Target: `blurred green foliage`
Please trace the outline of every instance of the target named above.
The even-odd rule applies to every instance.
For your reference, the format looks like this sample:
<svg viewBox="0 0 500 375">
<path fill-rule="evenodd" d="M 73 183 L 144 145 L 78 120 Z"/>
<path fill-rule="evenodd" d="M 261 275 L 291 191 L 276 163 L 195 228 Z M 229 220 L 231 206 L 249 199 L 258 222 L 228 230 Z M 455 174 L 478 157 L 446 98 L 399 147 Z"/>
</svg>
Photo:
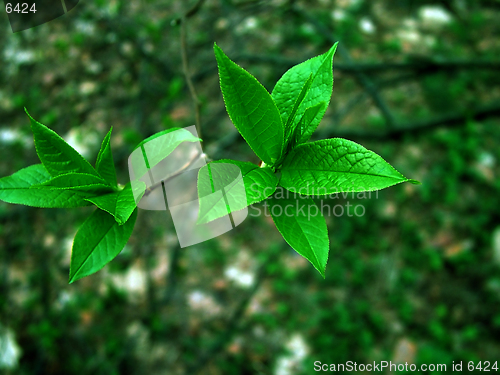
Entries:
<svg viewBox="0 0 500 375">
<path fill-rule="evenodd" d="M 397 361 L 431 364 L 476 361 L 495 361 L 500 351 L 500 299 L 499 131 L 498 110 L 476 117 L 477 109 L 494 107 L 500 97 L 498 6 L 494 1 L 327 0 L 323 1 L 222 1 L 208 1 L 186 22 L 189 65 L 201 104 L 204 151 L 216 160 L 223 157 L 256 162 L 242 139 L 231 135 L 234 129 L 224 109 L 212 49 L 214 40 L 269 88 L 292 64 L 327 51 L 334 37 L 348 52 L 353 62 L 338 54 L 334 61 L 334 88 L 332 104 L 318 130 L 324 138 L 351 132 L 350 138 L 392 161 L 397 169 L 423 182 L 420 186 L 395 186 L 369 199 L 344 198 L 330 201 L 329 205 L 362 204 L 367 212 L 361 217 L 327 217 L 331 246 L 325 281 L 284 243 L 269 217 L 250 217 L 228 234 L 180 251 L 169 213 L 140 211 L 134 235 L 123 252 L 101 273 L 67 286 L 70 248 L 76 229 L 93 210 L 42 210 L 0 203 L 0 324 L 12 330 L 21 352 L 17 369 L 1 369 L 9 374 L 220 374 L 311 374 L 314 361 L 325 363 Z M 0 154 L 0 177 L 38 162 L 23 107 L 69 141 L 75 142 L 93 163 L 101 140 L 113 125 L 112 145 L 120 184 L 129 180 L 127 159 L 136 143 L 165 128 L 190 126 L 195 122 L 192 102 L 183 75 L 178 27 L 170 24 L 191 6 L 182 1 L 82 1 L 69 14 L 37 28 L 13 35 L 4 12 L 0 24 Z M 395 126 L 424 124 L 430 120 L 458 115 L 459 121 L 437 123 L 424 131 L 409 131 L 379 139 L 364 134 L 385 132 L 389 123 L 349 65 L 359 64 L 395 118 Z M 325 34 L 301 15 L 304 11 L 328 30 Z M 441 62 L 472 62 L 480 65 L 444 66 Z M 496 63 L 493 67 L 480 66 L 484 61 Z"/>
</svg>

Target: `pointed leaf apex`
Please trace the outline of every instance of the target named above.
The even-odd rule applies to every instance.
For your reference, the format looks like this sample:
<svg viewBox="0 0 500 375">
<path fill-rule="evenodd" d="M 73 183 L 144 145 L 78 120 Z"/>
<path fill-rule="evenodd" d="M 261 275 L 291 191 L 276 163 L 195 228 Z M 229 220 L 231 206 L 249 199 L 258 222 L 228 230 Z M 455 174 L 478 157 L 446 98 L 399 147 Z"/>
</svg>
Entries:
<svg viewBox="0 0 500 375">
<path fill-rule="evenodd" d="M 330 51 L 334 53 L 335 53 L 339 43 L 338 41 L 330 48 L 329 53 Z"/>
</svg>

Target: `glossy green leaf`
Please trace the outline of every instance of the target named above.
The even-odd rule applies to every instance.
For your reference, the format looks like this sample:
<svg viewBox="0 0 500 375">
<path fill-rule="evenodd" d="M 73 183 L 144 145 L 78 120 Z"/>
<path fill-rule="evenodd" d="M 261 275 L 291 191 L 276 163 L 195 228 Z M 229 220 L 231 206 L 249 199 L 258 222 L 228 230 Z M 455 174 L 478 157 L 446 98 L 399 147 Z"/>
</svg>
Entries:
<svg viewBox="0 0 500 375">
<path fill-rule="evenodd" d="M 226 159 L 212 162 L 199 169 L 198 178 L 199 213 L 198 224 L 206 223 L 226 215 L 231 212 L 238 211 L 250 205 L 261 201 L 273 194 L 276 189 L 278 181 L 274 174 L 270 168 L 261 168 L 251 163 Z M 242 179 L 242 185 L 240 180 L 236 180 L 240 175 Z M 222 192 L 218 195 L 214 195 L 215 192 Z"/>
<path fill-rule="evenodd" d="M 310 261 L 323 277 L 325 277 L 325 271 L 329 250 L 329 241 L 326 223 L 323 214 L 313 200 L 307 197 L 293 198 L 279 198 L 273 197 L 268 199 L 270 213 L 277 228 L 287 243 L 298 253 Z"/>
<path fill-rule="evenodd" d="M 308 92 L 312 84 L 313 77 L 312 73 L 311 73 L 302 88 L 295 102 L 291 112 L 287 120 L 285 127 L 285 142 L 289 143 L 289 139 L 294 132 L 295 128 L 298 123 L 293 121 L 299 108 Z"/>
<path fill-rule="evenodd" d="M 74 239 L 71 258 L 70 268 L 69 283 L 73 282 L 98 271 L 119 254 L 127 242 L 132 233 L 137 216 L 137 210 L 134 210 L 130 217 L 124 225 L 119 225 L 111 215 L 97 208 L 92 214 L 82 225 L 79 229 Z"/>
<path fill-rule="evenodd" d="M 105 137 L 102 143 L 97 159 L 95 168 L 101 177 L 109 183 L 113 187 L 117 186 L 117 180 L 115 168 L 111 150 L 110 141 L 111 133 L 113 128 L 111 128 Z"/>
<path fill-rule="evenodd" d="M 315 106 L 322 102 L 330 103 L 333 87 L 333 56 L 336 50 L 337 43 L 326 53 L 315 57 L 295 66 L 290 69 L 282 76 L 273 89 L 272 96 L 279 110 L 283 123 L 287 123 L 288 119 L 304 85 L 310 75 L 313 75 L 312 83 L 305 98 L 301 103 L 297 111 L 295 117 L 292 119 L 294 126 L 299 122 L 307 108 Z M 319 124 L 326 110 L 326 107 L 318 112 L 309 125 L 315 128 Z"/>
<path fill-rule="evenodd" d="M 32 186 L 32 189 L 48 189 L 55 190 L 53 189 L 75 190 L 83 192 L 87 192 L 104 193 L 113 191 L 113 188 L 102 178 L 94 175 L 82 173 L 68 173 L 54 177 L 47 181 L 41 184 Z"/>
<path fill-rule="evenodd" d="M 31 127 L 34 137 L 35 147 L 40 160 L 50 175 L 54 177 L 62 174 L 71 173 L 84 173 L 99 176 L 96 171 L 75 149 L 65 142 L 63 138 L 49 128 L 33 119 L 26 110 L 31 122 Z"/>
<path fill-rule="evenodd" d="M 401 174 L 377 154 L 352 141 L 339 138 L 334 138 L 299 145 L 288 154 L 282 165 L 280 185 L 291 191 L 297 192 L 304 195 L 322 195 L 343 192 L 357 192 L 378 190 L 406 181 L 416 183 L 416 181 L 408 179 Z"/>
<path fill-rule="evenodd" d="M 314 118 L 317 118 L 318 114 L 325 110 L 326 110 L 327 104 L 326 102 L 322 102 L 314 106 L 307 108 L 299 122 L 295 130 L 293 142 L 294 146 L 308 141 L 316 129 L 319 123 L 313 125 Z"/>
<path fill-rule="evenodd" d="M 197 142 L 202 140 L 185 129 L 179 128 L 174 128 L 159 132 L 146 139 L 136 146 L 131 156 L 130 161 L 136 177 L 140 177 L 147 173 L 147 171 L 155 166 L 169 155 L 183 142 Z M 139 148 L 143 151 L 142 152 L 134 151 Z"/>
<path fill-rule="evenodd" d="M 99 208 L 114 216 L 118 224 L 122 225 L 126 222 L 137 206 L 135 202 L 130 182 L 121 190 L 108 194 L 102 195 L 87 199 L 88 201 L 93 203 Z"/>
<path fill-rule="evenodd" d="M 220 79 L 220 85 L 227 111 L 234 125 L 258 157 L 270 166 L 280 159 L 283 151 L 284 137 L 284 129 L 278 109 L 267 90 L 250 74 L 229 59 L 218 46 L 214 45 L 215 54 L 217 61 Z"/>
<path fill-rule="evenodd" d="M 12 175 L 0 179 L 0 199 L 8 203 L 21 204 L 34 207 L 53 208 L 68 208 L 86 206 L 90 204 L 84 199 L 95 194 L 82 192 L 71 190 L 49 189 L 31 189 L 35 185 L 42 184 L 51 179 L 51 176 L 42 164 L 36 164 L 20 170 Z"/>
<path fill-rule="evenodd" d="M 138 145 L 134 147 L 134 151 L 135 150 L 139 148 L 148 142 L 163 135 L 170 133 L 177 130 L 178 130 L 183 128 L 175 127 L 174 128 L 170 128 L 159 132 L 154 134 L 140 142 Z"/>
</svg>

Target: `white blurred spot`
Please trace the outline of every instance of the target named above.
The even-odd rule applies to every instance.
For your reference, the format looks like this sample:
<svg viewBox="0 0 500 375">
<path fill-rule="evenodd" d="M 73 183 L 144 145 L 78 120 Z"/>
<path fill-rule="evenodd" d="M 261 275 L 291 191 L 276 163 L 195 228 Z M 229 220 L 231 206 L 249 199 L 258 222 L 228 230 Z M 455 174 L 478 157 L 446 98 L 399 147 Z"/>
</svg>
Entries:
<svg viewBox="0 0 500 375">
<path fill-rule="evenodd" d="M 79 87 L 79 90 L 82 95 L 89 95 L 95 92 L 97 87 L 96 83 L 95 82 L 87 81 L 86 82 L 82 82 Z"/>
<path fill-rule="evenodd" d="M 36 56 L 34 52 L 30 50 L 21 48 L 21 40 L 19 35 L 15 34 L 7 38 L 7 42 L 3 49 L 3 56 L 4 60 L 2 66 L 5 70 L 8 76 L 12 75 L 17 73 L 20 65 L 27 64 L 35 61 Z"/>
<path fill-rule="evenodd" d="M 341 21 L 345 19 L 346 18 L 346 14 L 344 10 L 339 9 L 335 9 L 337 10 L 332 11 L 331 16 L 335 21 Z"/>
<path fill-rule="evenodd" d="M 13 43 L 9 45 L 4 49 L 4 56 L 5 60 L 12 62 L 17 65 L 19 65 L 31 62 L 34 60 L 35 55 L 32 51 L 28 50 L 23 50 L 18 47 L 17 43 Z"/>
<path fill-rule="evenodd" d="M 254 283 L 254 274 L 249 272 L 246 272 L 236 267 L 232 266 L 232 267 L 227 268 L 224 273 L 226 277 L 240 286 L 246 288 L 251 287 Z"/>
<path fill-rule="evenodd" d="M 235 29 L 236 33 L 240 34 L 244 34 L 253 31 L 257 26 L 257 19 L 254 17 L 248 17 L 242 21 Z"/>
<path fill-rule="evenodd" d="M 216 315 L 221 312 L 221 308 L 215 301 L 212 297 L 199 290 L 195 290 L 188 295 L 188 304 L 191 309 L 201 311 L 208 315 Z"/>
<path fill-rule="evenodd" d="M 294 334 L 290 339 L 285 345 L 285 346 L 289 353 L 285 355 L 278 358 L 276 367 L 275 371 L 275 375 L 291 375 L 295 373 L 299 373 L 301 370 L 301 364 L 304 359 L 307 355 L 309 351 L 306 343 L 300 334 Z"/>
<path fill-rule="evenodd" d="M 69 292 L 65 290 L 63 290 L 58 296 L 56 302 L 56 307 L 59 311 L 60 310 L 64 309 L 67 305 L 72 303 L 75 299 L 75 297 L 74 293 Z"/>
<path fill-rule="evenodd" d="M 120 49 L 123 54 L 127 56 L 131 56 L 133 54 L 134 50 L 134 45 L 130 42 L 125 42 L 121 44 Z"/>
<path fill-rule="evenodd" d="M 419 17 L 422 22 L 423 26 L 428 27 L 437 27 L 445 25 L 452 21 L 452 17 L 446 10 L 439 6 L 429 5 L 427 6 L 422 6 L 419 10 Z"/>
<path fill-rule="evenodd" d="M 90 132 L 84 128 L 73 128 L 63 137 L 66 142 L 70 145 L 78 152 L 86 158 L 90 158 L 90 156 L 96 156 L 91 155 L 91 151 L 96 148 L 99 143 L 99 139 L 96 133 Z"/>
<path fill-rule="evenodd" d="M 17 367 L 22 352 L 20 348 L 15 339 L 14 333 L 9 328 L 3 328 L 0 324 L 0 369 L 13 369 Z"/>
<path fill-rule="evenodd" d="M 233 282 L 239 286 L 243 288 L 248 288 L 255 284 L 255 261 L 247 250 L 243 249 L 238 253 L 237 258 L 232 264 L 228 265 L 224 272 L 225 277 Z"/>
<path fill-rule="evenodd" d="M 127 270 L 127 272 L 123 274 L 112 274 L 111 280 L 116 288 L 124 290 L 133 295 L 144 295 L 146 291 L 147 283 L 147 279 L 146 274 L 140 266 L 140 264 L 135 264 Z"/>
<path fill-rule="evenodd" d="M 398 340 L 394 349 L 393 357 L 392 361 L 399 364 L 409 363 L 411 364 L 415 362 L 415 357 L 417 349 L 416 345 L 413 342 L 406 338 L 402 338 Z"/>
<path fill-rule="evenodd" d="M 8 144 L 14 143 L 19 137 L 19 134 L 17 130 L 13 129 L 1 129 L 0 132 L 0 142 Z"/>
<path fill-rule="evenodd" d="M 86 65 L 86 69 L 89 73 L 96 74 L 100 73 L 102 70 L 102 66 L 99 62 L 91 61 Z"/>
<path fill-rule="evenodd" d="M 257 24 L 257 19 L 254 17 L 249 17 L 245 19 L 244 24 L 244 28 L 247 30 L 251 30 L 256 28 Z"/>
<path fill-rule="evenodd" d="M 0 143 L 7 144 L 11 144 L 18 143 L 22 144 L 26 148 L 30 148 L 33 144 L 33 140 L 30 136 L 22 134 L 18 129 L 6 128 L 2 128 L 4 129 L 0 129 Z"/>
<path fill-rule="evenodd" d="M 76 20 L 74 23 L 76 30 L 81 33 L 89 36 L 93 35 L 95 32 L 95 24 L 92 23 L 88 21 L 82 20 Z"/>
<path fill-rule="evenodd" d="M 215 28 L 219 30 L 223 30 L 227 28 L 229 25 L 229 21 L 225 18 L 220 18 L 216 21 L 215 26 Z"/>
<path fill-rule="evenodd" d="M 496 161 L 495 156 L 488 152 L 483 151 L 479 156 L 479 164 L 480 164 L 486 167 L 493 167 L 496 163 Z"/>
<path fill-rule="evenodd" d="M 70 266 L 73 241 L 74 236 L 70 236 L 65 238 L 61 241 L 63 251 L 60 265 L 64 267 L 68 267 Z M 76 233 L 73 234 L 76 235 Z"/>
<path fill-rule="evenodd" d="M 365 17 L 360 20 L 359 25 L 360 29 L 364 32 L 368 34 L 373 34 L 376 30 L 376 28 L 372 21 L 369 18 Z"/>
<path fill-rule="evenodd" d="M 397 33 L 397 35 L 401 41 L 406 42 L 413 44 L 416 44 L 420 42 L 421 36 L 419 32 L 418 31 L 416 22 L 412 19 L 406 19 L 403 21 L 403 25 L 402 27 Z"/>
</svg>

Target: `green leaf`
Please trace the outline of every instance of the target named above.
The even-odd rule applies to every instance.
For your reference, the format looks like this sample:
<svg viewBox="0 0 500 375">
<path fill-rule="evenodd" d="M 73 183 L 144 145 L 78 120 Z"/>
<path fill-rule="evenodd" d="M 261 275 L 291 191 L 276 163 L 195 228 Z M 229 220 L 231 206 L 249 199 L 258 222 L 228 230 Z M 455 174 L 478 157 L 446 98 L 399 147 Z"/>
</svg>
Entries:
<svg viewBox="0 0 500 375">
<path fill-rule="evenodd" d="M 327 104 L 326 102 L 322 102 L 314 106 L 307 108 L 299 122 L 295 130 L 294 138 L 292 142 L 294 147 L 299 144 L 304 143 L 308 141 L 315 130 L 319 123 L 315 125 L 311 125 L 313 121 L 318 115 L 322 111 L 326 110 Z"/>
<path fill-rule="evenodd" d="M 202 140 L 185 129 L 179 128 L 174 128 L 159 132 L 146 139 L 137 145 L 134 150 L 141 149 L 143 153 L 135 152 L 131 153 L 130 161 L 132 165 L 135 176 L 139 178 L 148 172 L 147 171 L 155 166 L 169 155 L 183 142 L 197 142 Z"/>
<path fill-rule="evenodd" d="M 303 101 L 309 90 L 311 86 L 313 77 L 311 72 L 308 78 L 301 90 L 295 102 L 292 110 L 287 120 L 285 127 L 285 142 L 289 142 L 290 136 L 294 133 L 297 123 L 294 124 L 293 121 L 295 118 L 298 109 L 300 105 Z"/>
<path fill-rule="evenodd" d="M 35 185 L 42 184 L 51 179 L 51 175 L 47 171 L 42 164 L 36 164 L 20 170 L 12 175 L 0 179 L 0 199 L 8 203 L 17 204 L 21 204 L 34 207 L 49 208 L 67 208 L 87 206 L 90 204 L 84 199 L 92 196 L 92 193 L 85 193 L 72 190 L 48 189 L 31 189 Z"/>
<path fill-rule="evenodd" d="M 245 140 L 259 158 L 269 165 L 273 165 L 282 156 L 284 141 L 284 133 L 283 126 L 279 112 L 268 91 L 259 83 L 257 79 L 242 68 L 230 60 L 218 46 L 214 43 L 214 50 L 217 61 L 220 79 L 220 85 L 227 111 L 231 120 Z"/>
<path fill-rule="evenodd" d="M 193 136 L 192 133 L 182 128 L 176 127 L 168 129 L 167 129 L 154 134 L 142 141 L 134 148 L 134 150 L 157 138 L 169 133 L 180 130 L 184 130 L 189 133 L 189 135 L 184 133 L 183 136 L 185 136 L 187 140 L 191 142 L 202 141 L 201 139 Z"/>
<path fill-rule="evenodd" d="M 41 184 L 32 186 L 32 189 L 47 189 L 54 190 L 58 189 L 69 190 L 74 190 L 82 192 L 88 192 L 103 193 L 112 191 L 113 189 L 105 180 L 100 177 L 94 175 L 82 173 L 68 173 L 54 177 L 47 181 Z"/>
<path fill-rule="evenodd" d="M 249 162 L 242 162 L 226 159 L 211 162 L 200 169 L 198 175 L 198 181 L 199 211 L 198 224 L 203 224 L 224 216 L 231 212 L 238 211 L 250 205 L 261 201 L 273 194 L 276 189 L 278 181 L 274 174 L 270 168 L 261 168 Z M 244 191 L 241 187 L 241 180 L 236 180 L 241 172 Z M 221 195 L 213 195 L 217 191 L 221 191 Z"/>
<path fill-rule="evenodd" d="M 333 56 L 336 50 L 338 42 L 326 53 L 315 57 L 295 66 L 290 69 L 282 76 L 273 89 L 272 96 L 279 110 L 283 123 L 287 123 L 295 103 L 301 92 L 305 82 L 311 74 L 313 75 L 312 84 L 305 97 L 298 109 L 292 123 L 295 125 L 299 122 L 307 108 L 313 107 L 322 102 L 330 103 L 333 87 Z M 326 107 L 318 112 L 309 125 L 315 128 L 319 124 L 326 110 Z"/>
<path fill-rule="evenodd" d="M 99 175 L 108 182 L 111 186 L 116 187 L 117 185 L 117 180 L 115 168 L 111 150 L 110 141 L 111 133 L 113 128 L 111 128 L 105 137 L 102 143 L 97 159 L 95 168 Z"/>
<path fill-rule="evenodd" d="M 97 208 L 92 214 L 82 225 L 79 229 L 74 239 L 71 258 L 70 268 L 69 283 L 73 282 L 98 271 L 119 254 L 127 242 L 132 233 L 137 216 L 137 210 L 135 209 L 130 217 L 124 225 L 119 225 L 111 215 Z"/>
<path fill-rule="evenodd" d="M 268 199 L 270 205 L 269 208 L 274 222 L 277 228 L 287 243 L 298 253 L 311 262 L 324 278 L 326 265 L 328 259 L 329 247 L 329 241 L 326 223 L 323 214 L 313 200 L 306 197 L 277 199 L 275 196 Z"/>
<path fill-rule="evenodd" d="M 31 122 L 31 128 L 34 135 L 35 148 L 42 163 L 49 173 L 53 177 L 63 174 L 70 173 L 84 173 L 98 176 L 98 174 L 90 164 L 73 148 L 67 143 L 56 133 L 44 125 L 33 119 L 26 110 Z"/>
<path fill-rule="evenodd" d="M 87 198 L 88 201 L 93 203 L 99 208 L 114 216 L 116 221 L 119 225 L 123 225 L 126 222 L 137 206 L 135 202 L 130 182 L 120 191 L 114 192 L 109 194 L 97 196 L 92 198 Z"/>
<path fill-rule="evenodd" d="M 341 192 L 358 192 L 379 190 L 403 182 L 415 182 L 408 179 L 401 174 L 377 154 L 352 141 L 339 138 L 334 138 L 299 145 L 288 154 L 282 165 L 280 185 L 291 191 L 306 195 L 323 195 Z"/>
</svg>

